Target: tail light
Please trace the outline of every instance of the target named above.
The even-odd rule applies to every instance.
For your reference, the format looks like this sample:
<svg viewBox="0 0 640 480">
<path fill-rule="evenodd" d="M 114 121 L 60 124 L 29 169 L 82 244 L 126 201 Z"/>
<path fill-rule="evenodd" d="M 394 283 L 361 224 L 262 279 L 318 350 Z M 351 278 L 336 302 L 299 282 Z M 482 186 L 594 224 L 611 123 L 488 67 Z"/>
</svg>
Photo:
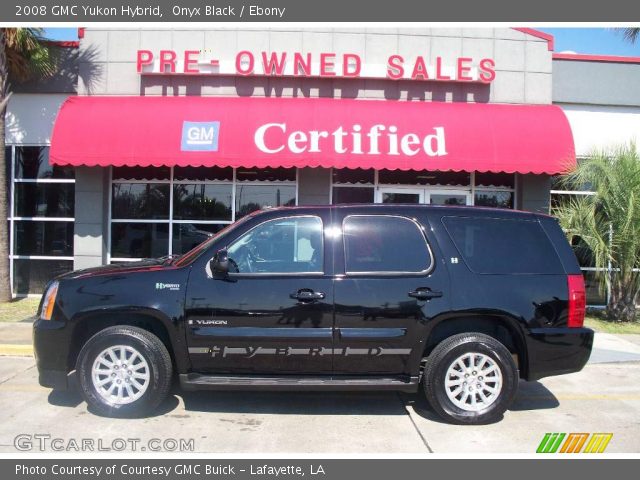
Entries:
<svg viewBox="0 0 640 480">
<path fill-rule="evenodd" d="M 567 275 L 568 283 L 568 291 L 569 295 L 568 306 L 568 319 L 567 326 L 573 328 L 579 328 L 583 326 L 586 307 L 586 295 L 583 274 Z"/>
</svg>

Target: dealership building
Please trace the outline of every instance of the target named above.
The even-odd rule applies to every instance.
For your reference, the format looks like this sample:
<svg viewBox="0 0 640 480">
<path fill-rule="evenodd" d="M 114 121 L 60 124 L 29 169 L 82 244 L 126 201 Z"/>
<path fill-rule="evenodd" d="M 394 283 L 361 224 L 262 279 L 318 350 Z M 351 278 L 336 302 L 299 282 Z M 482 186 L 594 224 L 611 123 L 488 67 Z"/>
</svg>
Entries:
<svg viewBox="0 0 640 480">
<path fill-rule="evenodd" d="M 271 28 L 160 29 L 79 29 L 79 42 L 60 43 L 60 69 L 54 77 L 15 86 L 6 115 L 6 148 L 10 198 L 11 274 L 14 295 L 37 294 L 53 276 L 74 269 L 184 252 L 252 210 L 273 206 L 354 203 L 419 203 L 512 208 L 548 213 L 552 203 L 591 192 L 568 192 L 558 188 L 556 178 L 594 149 L 640 139 L 640 59 L 555 52 L 552 36 L 532 29 L 484 28 L 294 28 L 285 25 Z M 584 264 L 590 304 L 602 304 L 605 296 L 597 289 L 593 265 Z"/>
</svg>

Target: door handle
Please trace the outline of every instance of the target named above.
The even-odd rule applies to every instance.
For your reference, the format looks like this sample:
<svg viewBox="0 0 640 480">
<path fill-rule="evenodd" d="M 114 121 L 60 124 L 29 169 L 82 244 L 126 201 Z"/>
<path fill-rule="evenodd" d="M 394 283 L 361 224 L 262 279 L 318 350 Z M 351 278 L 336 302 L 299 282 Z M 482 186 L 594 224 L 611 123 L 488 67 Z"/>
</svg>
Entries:
<svg viewBox="0 0 640 480">
<path fill-rule="evenodd" d="M 311 289 L 302 289 L 290 294 L 290 298 L 297 300 L 301 302 L 312 302 L 317 300 L 321 300 L 325 298 L 325 294 L 321 292 L 316 292 Z"/>
<path fill-rule="evenodd" d="M 429 300 L 433 298 L 438 298 L 443 296 L 443 293 L 440 291 L 433 291 L 428 288 L 419 288 L 409 292 L 408 296 L 421 300 Z"/>
</svg>

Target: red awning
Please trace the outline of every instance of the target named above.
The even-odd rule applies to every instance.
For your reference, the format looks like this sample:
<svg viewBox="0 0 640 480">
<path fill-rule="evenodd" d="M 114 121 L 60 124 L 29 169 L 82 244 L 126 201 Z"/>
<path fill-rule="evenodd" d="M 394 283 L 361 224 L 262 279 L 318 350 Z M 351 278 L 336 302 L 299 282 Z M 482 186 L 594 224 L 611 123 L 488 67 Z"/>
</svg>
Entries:
<svg viewBox="0 0 640 480">
<path fill-rule="evenodd" d="M 574 145 L 570 127 L 562 110 L 555 106 L 543 106 L 364 100 L 288 98 L 152 97 L 71 97 L 61 107 L 53 132 L 50 160 L 55 165 L 118 166 L 171 166 L 295 167 L 375 168 L 380 169 L 540 173 L 553 174 L 564 172 L 575 165 Z"/>
</svg>

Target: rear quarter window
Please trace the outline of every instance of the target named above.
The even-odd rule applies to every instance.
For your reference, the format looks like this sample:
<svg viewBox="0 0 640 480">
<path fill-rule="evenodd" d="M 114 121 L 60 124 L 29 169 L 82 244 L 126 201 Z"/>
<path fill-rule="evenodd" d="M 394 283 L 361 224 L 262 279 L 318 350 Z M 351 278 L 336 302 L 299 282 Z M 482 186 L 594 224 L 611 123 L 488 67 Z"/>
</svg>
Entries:
<svg viewBox="0 0 640 480">
<path fill-rule="evenodd" d="M 463 217 L 443 217 L 441 221 L 467 266 L 475 273 L 486 274 L 564 274 L 563 269 L 554 247 L 538 221 L 531 220 Z"/>
</svg>

